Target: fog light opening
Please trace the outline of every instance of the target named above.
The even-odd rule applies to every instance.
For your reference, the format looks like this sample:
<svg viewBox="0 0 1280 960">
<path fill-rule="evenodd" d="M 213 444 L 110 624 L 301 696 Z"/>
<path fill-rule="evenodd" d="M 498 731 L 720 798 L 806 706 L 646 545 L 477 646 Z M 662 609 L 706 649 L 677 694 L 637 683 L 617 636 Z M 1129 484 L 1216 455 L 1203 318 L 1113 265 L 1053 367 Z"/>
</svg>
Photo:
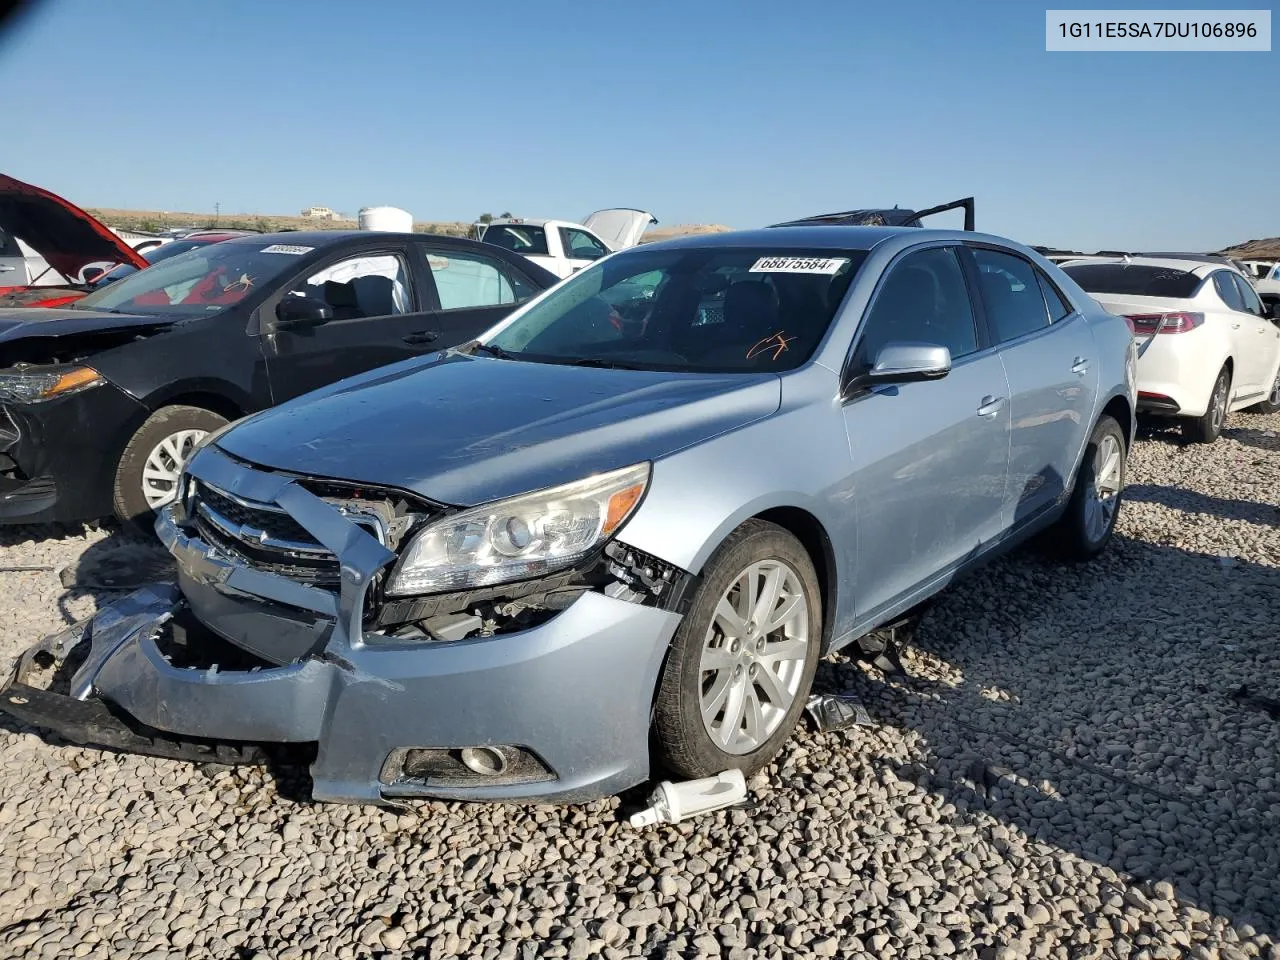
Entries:
<svg viewBox="0 0 1280 960">
<path fill-rule="evenodd" d="M 504 772 L 507 766 L 507 761 L 502 752 L 491 747 L 470 747 L 460 750 L 460 759 L 463 765 L 472 772 L 482 776 L 499 776 Z"/>
</svg>

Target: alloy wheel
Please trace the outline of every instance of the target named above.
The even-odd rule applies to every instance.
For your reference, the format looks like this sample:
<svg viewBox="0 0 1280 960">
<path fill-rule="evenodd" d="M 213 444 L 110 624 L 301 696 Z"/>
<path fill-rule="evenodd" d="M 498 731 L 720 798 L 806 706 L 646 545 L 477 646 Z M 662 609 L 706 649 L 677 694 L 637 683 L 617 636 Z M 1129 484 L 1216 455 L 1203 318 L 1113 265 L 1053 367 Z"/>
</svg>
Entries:
<svg viewBox="0 0 1280 960">
<path fill-rule="evenodd" d="M 769 559 L 752 563 L 733 580 L 717 603 L 712 621 L 705 635 L 700 658 L 700 708 L 706 732 L 722 751 L 735 755 L 748 754 L 762 746 L 777 731 L 795 701 L 803 676 L 809 648 L 809 606 L 799 574 L 781 560 Z"/>
<path fill-rule="evenodd" d="M 1224 373 L 1215 384 L 1214 393 L 1211 401 L 1212 405 L 1211 420 L 1215 435 L 1220 431 L 1226 416 L 1228 385 L 1228 381 Z"/>
<path fill-rule="evenodd" d="M 206 430 L 190 429 L 177 432 L 161 440 L 147 456 L 143 469 L 142 490 L 148 505 L 152 510 L 158 510 L 176 499 L 182 467 L 196 445 L 209 434 Z"/>
<path fill-rule="evenodd" d="M 1124 456 L 1121 442 L 1116 436 L 1109 434 L 1102 438 L 1096 447 L 1093 464 L 1093 481 L 1085 509 L 1086 535 L 1091 543 L 1097 543 L 1104 537 L 1114 518 L 1122 487 L 1123 463 Z"/>
</svg>

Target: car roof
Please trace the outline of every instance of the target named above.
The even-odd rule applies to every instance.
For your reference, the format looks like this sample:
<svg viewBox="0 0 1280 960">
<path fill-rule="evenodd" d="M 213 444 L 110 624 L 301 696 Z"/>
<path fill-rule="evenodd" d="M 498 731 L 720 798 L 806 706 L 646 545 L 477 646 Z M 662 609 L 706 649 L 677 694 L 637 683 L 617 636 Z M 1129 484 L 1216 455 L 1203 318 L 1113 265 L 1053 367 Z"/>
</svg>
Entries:
<svg viewBox="0 0 1280 960">
<path fill-rule="evenodd" d="M 287 244 L 317 248 L 333 246 L 363 238 L 394 239 L 424 239 L 461 246 L 475 247 L 476 241 L 465 238 L 423 233 L 404 233 L 385 231 L 357 230 L 316 230 L 312 231 L 290 231 L 266 234 L 251 234 L 222 241 L 227 244 Z"/>
<path fill-rule="evenodd" d="M 1237 272 L 1228 265 L 1215 262 L 1164 257 L 1109 257 L 1105 258 L 1092 258 L 1074 265 L 1095 266 L 1108 264 L 1141 266 L 1179 270 L 1202 277 L 1218 270 L 1226 269 Z M 1064 263 L 1062 267 L 1071 267 L 1073 263 Z"/>
<path fill-rule="evenodd" d="M 899 237 L 908 237 L 916 241 L 943 240 L 969 241 L 978 240 L 1020 246 L 1002 238 L 957 230 L 940 230 L 911 227 L 832 225 L 783 225 L 749 230 L 689 235 L 642 245 L 631 249 L 670 248 L 760 247 L 779 249 L 869 250 L 884 241 Z"/>
<path fill-rule="evenodd" d="M 558 221 L 545 218 L 495 218 L 488 223 L 488 226 L 500 226 L 504 225 L 515 226 L 530 226 L 541 227 L 551 223 L 564 223 L 569 221 Z"/>
</svg>

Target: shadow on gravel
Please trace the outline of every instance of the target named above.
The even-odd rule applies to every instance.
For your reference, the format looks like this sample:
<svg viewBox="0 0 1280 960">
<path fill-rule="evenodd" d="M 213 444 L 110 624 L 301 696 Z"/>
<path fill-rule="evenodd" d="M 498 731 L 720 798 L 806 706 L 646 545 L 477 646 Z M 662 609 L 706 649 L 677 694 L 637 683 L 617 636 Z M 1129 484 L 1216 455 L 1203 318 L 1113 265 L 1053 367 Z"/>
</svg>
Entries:
<svg viewBox="0 0 1280 960">
<path fill-rule="evenodd" d="M 1273 430 L 1248 427 L 1227 427 L 1222 432 L 1222 436 L 1245 445 L 1271 452 L 1280 451 L 1280 434 Z"/>
<path fill-rule="evenodd" d="M 1248 522 L 1260 525 L 1280 526 L 1280 507 L 1272 504 L 1221 498 L 1178 487 L 1147 484 L 1136 484 L 1125 487 L 1124 500 L 1157 504 L 1186 513 L 1206 515 L 1222 519 Z"/>
<path fill-rule="evenodd" d="M 876 684 L 860 671 L 835 665 L 845 686 L 854 685 L 877 720 L 921 735 L 924 763 L 893 763 L 897 775 L 949 800 L 969 823 L 993 818 L 1025 835 L 1135 878 L 1139 889 L 1102 889 L 1101 902 L 1119 896 L 1145 910 L 1139 900 L 1177 899 L 1277 938 L 1280 934 L 1280 725 L 1265 708 L 1280 698 L 1280 569 L 1239 561 L 1225 568 L 1216 557 L 1119 537 L 1093 564 L 1062 567 L 1025 549 L 945 593 L 910 639 L 909 670 L 962 679 L 957 682 L 898 674 Z"/>
</svg>

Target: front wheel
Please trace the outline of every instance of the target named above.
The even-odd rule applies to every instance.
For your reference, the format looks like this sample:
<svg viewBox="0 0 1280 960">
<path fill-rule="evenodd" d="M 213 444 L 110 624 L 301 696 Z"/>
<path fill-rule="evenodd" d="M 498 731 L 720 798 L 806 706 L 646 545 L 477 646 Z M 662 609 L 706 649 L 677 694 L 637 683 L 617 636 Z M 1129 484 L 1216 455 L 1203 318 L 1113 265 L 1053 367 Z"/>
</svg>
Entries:
<svg viewBox="0 0 1280 960">
<path fill-rule="evenodd" d="M 1264 414 L 1272 414 L 1280 412 L 1280 369 L 1278 369 L 1275 379 L 1272 384 L 1270 393 L 1266 399 L 1253 406 L 1251 410 Z"/>
<path fill-rule="evenodd" d="M 652 731 L 657 765 L 678 777 L 701 778 L 735 767 L 749 776 L 767 764 L 792 732 L 809 693 L 822 645 L 822 602 L 815 568 L 805 549 L 792 534 L 773 524 L 751 519 L 736 530 L 709 560 L 692 606 L 677 631 L 661 677 L 654 710 Z"/>
<path fill-rule="evenodd" d="M 1053 531 L 1055 541 L 1067 558 L 1077 560 L 1088 560 L 1098 555 L 1110 540 L 1117 520 L 1126 476 L 1126 437 L 1116 420 L 1104 414 L 1098 421 L 1087 445 L 1066 510 Z"/>
<path fill-rule="evenodd" d="M 228 422 L 223 416 L 202 408 L 180 405 L 162 408 L 151 415 L 136 432 L 124 449 L 117 469 L 114 488 L 114 510 L 121 522 L 140 531 L 149 531 L 154 523 L 154 513 L 177 497 L 181 469 L 197 443 Z"/>
</svg>

